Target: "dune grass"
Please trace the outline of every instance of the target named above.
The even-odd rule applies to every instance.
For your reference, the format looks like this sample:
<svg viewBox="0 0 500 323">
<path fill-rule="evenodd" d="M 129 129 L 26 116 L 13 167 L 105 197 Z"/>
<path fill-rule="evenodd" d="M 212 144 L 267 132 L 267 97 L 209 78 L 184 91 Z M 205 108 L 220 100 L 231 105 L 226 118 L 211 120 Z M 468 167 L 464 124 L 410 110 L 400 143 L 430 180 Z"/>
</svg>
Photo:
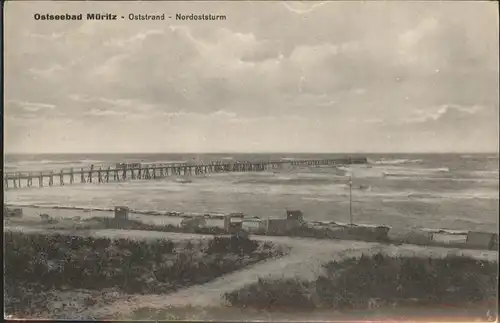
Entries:
<svg viewBox="0 0 500 323">
<path fill-rule="evenodd" d="M 476 260 L 459 256 L 450 256 L 440 259 L 412 257 L 391 257 L 381 254 L 371 256 L 363 256 L 359 259 L 348 259 L 338 262 L 329 262 L 324 265 L 324 274 L 313 281 L 304 281 L 297 279 L 284 279 L 278 280 L 262 279 L 237 291 L 227 293 L 223 296 L 231 306 L 271 310 L 310 310 L 318 308 L 351 309 L 368 309 L 375 305 L 390 307 L 422 305 L 427 306 L 466 306 L 472 304 L 495 304 L 497 295 L 497 263 Z"/>
<path fill-rule="evenodd" d="M 304 225 L 299 227 L 271 234 L 267 234 L 265 229 L 252 230 L 249 234 L 256 235 L 283 236 L 332 240 L 351 240 L 384 243 L 385 244 L 409 244 L 450 248 L 485 250 L 491 249 L 483 246 L 466 245 L 464 242 L 453 242 L 435 241 L 430 238 L 420 237 L 419 239 L 415 238 L 400 237 L 396 238 L 388 236 L 379 232 L 375 228 L 369 227 L 362 227 L 340 228 L 335 229 L 324 227 L 311 227 Z M 215 226 L 185 227 L 179 225 L 169 224 L 159 224 L 145 223 L 141 221 L 132 219 L 123 220 L 107 217 L 91 217 L 80 222 L 62 221 L 52 219 L 42 224 L 42 227 L 49 229 L 74 230 L 81 231 L 103 229 L 116 229 L 167 232 L 213 235 L 225 235 L 229 233 L 224 228 Z M 492 250 L 498 250 L 498 244 L 493 244 Z"/>
<path fill-rule="evenodd" d="M 177 225 L 169 224 L 160 225 L 156 224 L 146 223 L 136 220 L 131 219 L 123 220 L 118 220 L 114 218 L 106 217 L 91 217 L 93 218 L 86 219 L 79 223 L 72 223 L 69 226 L 69 222 L 54 222 L 48 227 L 52 229 L 65 229 L 84 230 L 107 229 L 139 230 L 144 231 L 172 232 L 175 233 L 190 233 L 214 235 L 223 235 L 228 233 L 223 228 L 217 227 L 182 227 Z"/>
<path fill-rule="evenodd" d="M 280 257 L 286 252 L 270 243 L 259 243 L 248 239 L 233 237 L 215 237 L 211 240 L 185 243 L 166 240 L 138 241 L 123 239 L 115 239 L 83 237 L 55 234 L 26 234 L 18 232 L 5 232 L 4 236 L 5 246 L 5 312 L 11 314 L 32 315 L 43 309 L 46 302 L 45 295 L 54 290 L 64 291 L 81 289 L 92 290 L 114 289 L 124 293 L 168 293 L 184 287 L 207 282 L 222 275 L 271 257 Z"/>
</svg>

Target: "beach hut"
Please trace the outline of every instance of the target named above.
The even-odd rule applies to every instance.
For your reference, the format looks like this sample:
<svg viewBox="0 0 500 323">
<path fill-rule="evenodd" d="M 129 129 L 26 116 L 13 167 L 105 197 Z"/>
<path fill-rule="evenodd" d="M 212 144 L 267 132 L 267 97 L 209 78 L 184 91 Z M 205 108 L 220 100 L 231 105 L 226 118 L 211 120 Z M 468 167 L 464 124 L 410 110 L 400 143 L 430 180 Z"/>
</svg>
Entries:
<svg viewBox="0 0 500 323">
<path fill-rule="evenodd" d="M 433 239 L 434 242 L 441 244 L 442 244 L 465 245 L 467 238 L 468 233 L 452 233 L 441 230 L 436 231 L 438 232 L 434 232 Z"/>
<path fill-rule="evenodd" d="M 260 230 L 261 222 L 263 222 L 259 219 L 243 219 L 242 224 L 243 231 L 244 230 L 250 232 L 257 232 Z"/>
<path fill-rule="evenodd" d="M 22 217 L 23 215 L 23 210 L 20 208 L 10 209 L 6 207 L 4 207 L 4 216 L 7 217 Z"/>
<path fill-rule="evenodd" d="M 262 229 L 269 235 L 282 235 L 286 234 L 290 231 L 300 228 L 303 224 L 299 221 L 295 220 L 290 220 L 286 218 L 285 219 L 279 218 L 281 219 L 268 219 L 261 222 L 263 224 L 259 227 Z"/>
<path fill-rule="evenodd" d="M 466 246 L 476 248 L 481 248 L 493 250 L 494 249 L 498 249 L 498 234 L 486 232 L 481 232 L 469 231 L 467 235 Z"/>
<path fill-rule="evenodd" d="M 224 218 L 224 229 L 225 231 L 229 231 L 230 226 L 231 222 L 231 216 L 229 215 L 225 215 Z"/>
<path fill-rule="evenodd" d="M 386 226 L 378 226 L 374 228 L 375 239 L 380 241 L 384 241 L 389 239 L 388 236 L 389 230 L 390 232 L 390 227 Z"/>
<path fill-rule="evenodd" d="M 298 210 L 286 210 L 286 218 L 287 220 L 298 221 L 303 221 L 303 215 L 302 211 Z"/>
<path fill-rule="evenodd" d="M 115 220 L 128 220 L 128 218 L 129 208 L 125 206 L 116 206 L 114 212 L 114 216 Z"/>
<path fill-rule="evenodd" d="M 224 215 L 224 228 L 226 232 L 228 232 L 236 227 L 241 227 L 242 225 L 243 217 L 244 217 L 243 213 L 232 213 Z"/>
<path fill-rule="evenodd" d="M 206 221 L 204 217 L 205 216 L 194 216 L 196 217 L 184 218 L 181 222 L 181 226 L 185 228 L 192 228 L 192 229 L 201 227 L 202 226 L 206 225 Z"/>
<path fill-rule="evenodd" d="M 226 231 L 229 233 L 233 234 L 243 230 L 243 222 L 241 221 L 234 221 L 236 222 L 231 222 L 228 229 Z"/>
<path fill-rule="evenodd" d="M 271 235 L 282 235 L 286 233 L 287 229 L 287 219 L 268 219 L 264 221 L 265 223 L 265 230 L 266 234 Z"/>
</svg>

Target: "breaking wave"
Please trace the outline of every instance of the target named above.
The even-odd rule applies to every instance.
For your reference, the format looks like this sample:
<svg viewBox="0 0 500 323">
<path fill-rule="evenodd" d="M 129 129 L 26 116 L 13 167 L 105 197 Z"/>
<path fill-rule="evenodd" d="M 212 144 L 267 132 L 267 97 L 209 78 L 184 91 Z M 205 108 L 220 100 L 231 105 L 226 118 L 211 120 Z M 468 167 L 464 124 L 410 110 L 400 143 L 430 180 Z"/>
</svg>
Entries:
<svg viewBox="0 0 500 323">
<path fill-rule="evenodd" d="M 173 160 L 163 160 L 155 162 L 157 164 L 184 164 L 188 162 L 186 160 L 182 160 L 181 162 L 181 160 L 177 161 Z"/>
<path fill-rule="evenodd" d="M 420 177 L 424 175 L 429 175 L 439 173 L 449 173 L 449 168 L 445 167 L 441 168 L 435 168 L 417 169 L 407 168 L 395 169 L 387 171 L 382 172 L 384 177 L 388 177 L 395 176 L 393 177 L 404 176 L 409 177 L 413 176 L 417 176 Z"/>
<path fill-rule="evenodd" d="M 382 160 L 373 161 L 369 160 L 370 165 L 371 164 L 384 165 L 391 165 L 406 164 L 410 164 L 421 163 L 424 161 L 421 159 L 396 159 L 388 160 L 380 159 Z"/>
<path fill-rule="evenodd" d="M 99 160 L 87 160 L 83 159 L 85 160 L 47 160 L 33 161 L 29 160 L 12 162 L 6 162 L 4 165 L 8 167 L 19 168 L 23 166 L 40 165 L 46 165 L 50 164 L 55 165 L 63 165 L 68 164 L 66 165 L 79 164 L 93 164 L 102 162 Z"/>
<path fill-rule="evenodd" d="M 481 178 L 492 178 L 499 179 L 499 170 L 497 169 L 493 169 L 495 170 L 476 171 L 471 171 L 470 173 L 475 176 L 477 176 Z"/>
<path fill-rule="evenodd" d="M 315 185 L 322 184 L 327 185 L 332 183 L 331 178 L 300 178 L 288 176 L 278 176 L 270 178 L 252 178 L 242 179 L 234 182 L 234 184 L 265 184 L 270 185 L 274 184 L 287 185 Z"/>
<path fill-rule="evenodd" d="M 338 167 L 338 170 L 343 171 L 345 176 L 351 175 L 355 177 L 362 178 L 371 178 L 394 177 L 429 177 L 436 176 L 440 174 L 447 174 L 451 171 L 447 167 L 437 168 L 416 168 L 399 166 L 383 165 L 370 167 L 368 166 L 344 166 Z"/>
</svg>

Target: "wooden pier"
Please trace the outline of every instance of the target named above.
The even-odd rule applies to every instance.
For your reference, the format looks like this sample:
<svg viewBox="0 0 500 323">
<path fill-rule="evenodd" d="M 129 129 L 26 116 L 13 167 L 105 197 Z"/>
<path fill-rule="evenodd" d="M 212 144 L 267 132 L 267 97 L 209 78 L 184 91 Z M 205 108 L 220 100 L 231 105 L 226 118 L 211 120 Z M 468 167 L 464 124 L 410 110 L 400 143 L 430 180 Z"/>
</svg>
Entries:
<svg viewBox="0 0 500 323">
<path fill-rule="evenodd" d="M 257 172 L 281 168 L 287 165 L 292 166 L 304 167 L 331 165 L 362 164 L 366 163 L 367 159 L 363 157 L 357 157 L 355 158 L 329 159 L 313 160 L 291 160 L 256 162 L 249 162 L 219 161 L 208 164 L 149 164 L 145 165 L 139 164 L 118 164 L 114 166 L 102 167 L 104 166 L 93 166 L 77 169 L 73 168 L 56 171 L 23 172 L 13 173 L 7 173 L 3 175 L 4 190 L 36 187 L 40 188 L 44 187 L 61 186 L 76 184 L 91 183 L 105 183 L 132 180 L 152 180 L 175 176 L 198 176 L 213 173 L 244 172 Z"/>
</svg>

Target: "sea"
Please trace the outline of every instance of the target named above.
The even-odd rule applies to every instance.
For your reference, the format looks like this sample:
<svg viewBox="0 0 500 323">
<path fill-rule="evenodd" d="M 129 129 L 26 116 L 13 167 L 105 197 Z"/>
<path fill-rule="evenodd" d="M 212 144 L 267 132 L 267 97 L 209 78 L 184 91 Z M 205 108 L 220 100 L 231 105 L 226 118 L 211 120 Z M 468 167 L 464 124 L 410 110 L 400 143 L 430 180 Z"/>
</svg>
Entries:
<svg viewBox="0 0 500 323">
<path fill-rule="evenodd" d="M 293 154 L 229 154 L 40 154 L 36 155 L 14 154 L 4 156 L 4 172 L 25 172 L 86 167 L 92 165 L 105 167 L 119 163 L 210 163 L 217 160 L 236 161 L 257 161 L 331 158 L 362 155 L 368 157 L 368 165 L 322 166 L 292 166 L 261 172 L 210 174 L 190 177 L 190 181 L 181 181 L 174 176 L 157 180 L 139 180 L 101 184 L 77 184 L 60 187 L 28 188 L 4 191 L 4 203 L 20 205 L 57 206 L 95 208 L 112 208 L 117 205 L 130 207 L 135 210 L 149 210 L 175 212 L 210 214 L 240 212 L 246 215 L 267 218 L 283 217 L 287 209 L 302 210 L 307 221 L 333 221 L 339 223 L 349 223 L 351 213 L 354 223 L 374 225 L 385 225 L 404 228 L 412 227 L 463 231 L 470 230 L 497 232 L 499 215 L 499 154 Z M 353 178 L 351 191 L 349 187 L 349 178 Z"/>
</svg>

